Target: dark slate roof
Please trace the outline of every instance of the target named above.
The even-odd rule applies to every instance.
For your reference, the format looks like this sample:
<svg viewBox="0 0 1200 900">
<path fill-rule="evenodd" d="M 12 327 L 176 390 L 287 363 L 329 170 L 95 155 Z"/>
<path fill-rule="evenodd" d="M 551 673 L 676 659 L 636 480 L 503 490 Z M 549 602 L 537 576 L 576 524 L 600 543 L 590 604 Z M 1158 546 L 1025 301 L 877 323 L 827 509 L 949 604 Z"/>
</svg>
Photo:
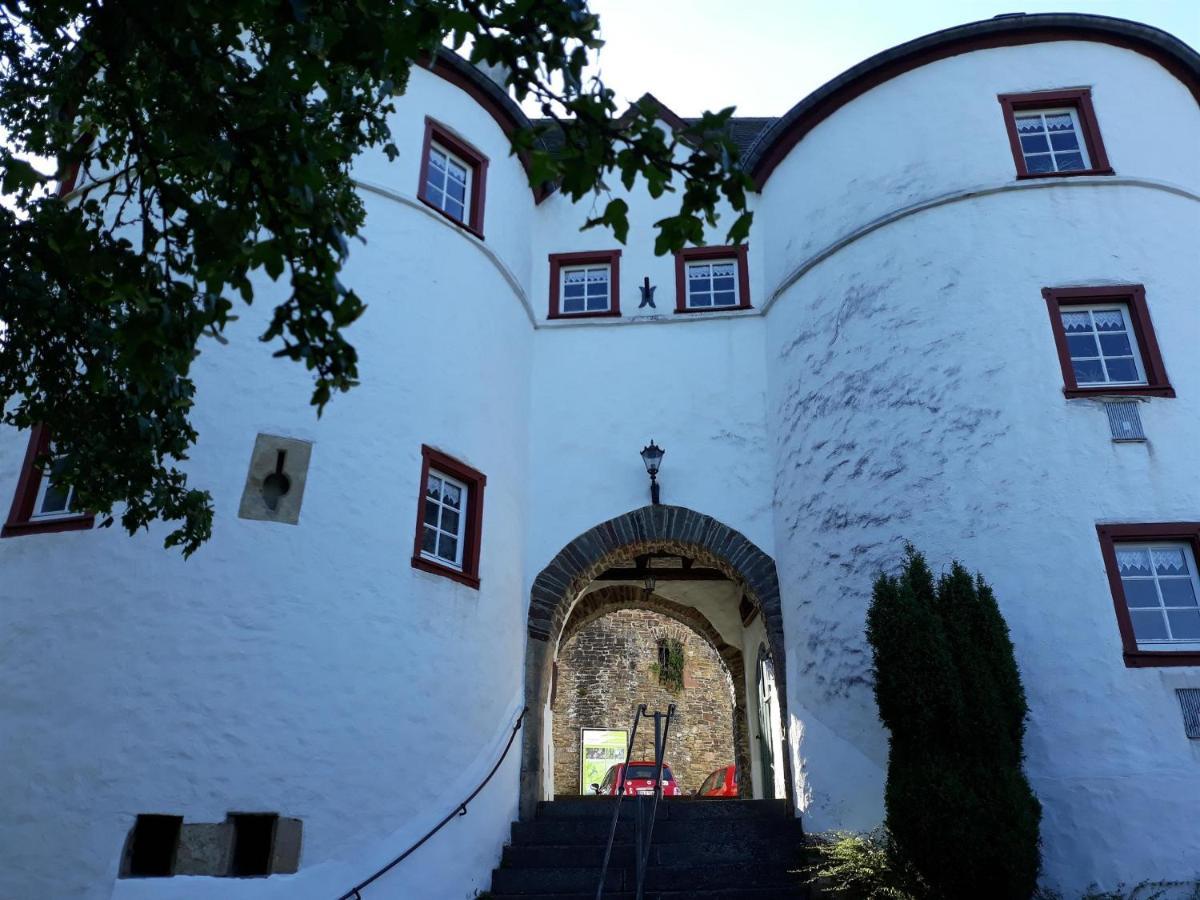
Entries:
<svg viewBox="0 0 1200 900">
<path fill-rule="evenodd" d="M 735 144 L 741 153 L 745 153 L 763 133 L 776 121 L 776 117 L 732 117 L 729 123 L 729 130 Z M 562 146 L 562 134 L 552 119 L 537 118 L 532 120 L 534 126 L 548 126 L 543 136 L 543 142 L 552 153 Z M 697 123 L 699 118 L 685 118 L 681 120 L 689 125 Z"/>
</svg>

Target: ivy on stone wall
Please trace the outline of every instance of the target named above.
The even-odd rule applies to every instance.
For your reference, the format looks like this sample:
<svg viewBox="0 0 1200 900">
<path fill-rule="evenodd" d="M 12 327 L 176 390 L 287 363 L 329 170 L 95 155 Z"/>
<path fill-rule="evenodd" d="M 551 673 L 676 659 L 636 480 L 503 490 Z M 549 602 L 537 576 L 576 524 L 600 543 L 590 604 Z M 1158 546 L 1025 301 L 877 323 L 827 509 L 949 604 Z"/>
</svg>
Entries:
<svg viewBox="0 0 1200 900">
<path fill-rule="evenodd" d="M 652 665 L 652 670 L 662 685 L 672 691 L 677 693 L 683 690 L 683 677 L 685 661 L 682 642 L 673 638 L 665 638 L 658 641 L 659 661 Z"/>
</svg>

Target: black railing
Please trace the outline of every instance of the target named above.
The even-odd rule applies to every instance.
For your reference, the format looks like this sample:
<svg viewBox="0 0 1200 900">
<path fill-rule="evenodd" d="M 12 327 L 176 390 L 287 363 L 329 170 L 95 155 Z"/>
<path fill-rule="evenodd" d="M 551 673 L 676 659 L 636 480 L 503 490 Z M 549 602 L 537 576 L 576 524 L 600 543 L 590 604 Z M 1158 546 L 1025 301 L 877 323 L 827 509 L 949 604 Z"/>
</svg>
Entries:
<svg viewBox="0 0 1200 900">
<path fill-rule="evenodd" d="M 670 703 L 666 714 L 656 711 L 653 715 L 655 733 L 654 737 L 655 773 L 653 796 L 648 822 L 645 817 L 642 794 L 637 795 L 635 811 L 635 850 L 636 900 L 642 900 L 644 893 L 644 880 L 648 862 L 658 803 L 663 793 L 662 778 L 666 743 L 676 706 Z M 595 896 L 597 900 L 601 900 L 604 889 L 617 829 L 621 803 L 625 793 L 625 784 L 639 721 L 646 716 L 646 704 L 639 704 L 635 714 L 628 744 L 626 757 L 617 784 L 617 797 L 614 805 L 609 835 L 604 854 L 601 872 Z"/>
<path fill-rule="evenodd" d="M 515 722 L 507 743 L 500 757 L 484 779 L 467 798 L 415 843 L 373 874 L 339 897 L 338 900 L 362 900 L 361 891 L 398 865 L 425 843 L 454 818 L 467 815 L 468 806 L 489 782 L 498 770 L 510 749 L 528 711 L 527 707 L 522 709 Z"/>
</svg>

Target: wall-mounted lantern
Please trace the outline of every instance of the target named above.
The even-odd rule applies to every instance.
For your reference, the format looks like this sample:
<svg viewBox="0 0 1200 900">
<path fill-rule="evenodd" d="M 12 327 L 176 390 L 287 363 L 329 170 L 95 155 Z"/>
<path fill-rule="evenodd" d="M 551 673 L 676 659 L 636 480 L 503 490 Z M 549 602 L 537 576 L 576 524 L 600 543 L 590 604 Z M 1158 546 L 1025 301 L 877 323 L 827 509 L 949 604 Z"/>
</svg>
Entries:
<svg viewBox="0 0 1200 900">
<path fill-rule="evenodd" d="M 660 469 L 662 459 L 665 453 L 663 449 L 657 446 L 653 441 L 640 452 L 651 482 L 651 494 L 652 504 L 656 505 L 660 504 L 660 492 L 656 477 Z"/>
</svg>

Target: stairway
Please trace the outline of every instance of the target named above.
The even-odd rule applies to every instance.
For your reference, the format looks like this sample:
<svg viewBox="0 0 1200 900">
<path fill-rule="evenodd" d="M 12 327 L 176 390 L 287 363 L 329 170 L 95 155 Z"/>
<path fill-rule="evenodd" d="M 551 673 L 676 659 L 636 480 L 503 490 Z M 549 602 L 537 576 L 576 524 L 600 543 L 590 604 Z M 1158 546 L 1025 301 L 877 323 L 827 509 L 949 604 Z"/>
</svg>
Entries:
<svg viewBox="0 0 1200 900">
<path fill-rule="evenodd" d="M 645 880 L 644 900 L 767 900 L 771 898 L 810 898 L 810 893 L 799 873 L 803 833 L 800 820 L 790 816 L 785 801 L 664 799 L 659 803 Z M 615 797 L 575 797 L 540 803 L 534 821 L 512 823 L 512 842 L 504 848 L 500 866 L 493 871 L 492 897 L 528 900 L 594 900 Z M 634 900 L 636 885 L 634 854 L 635 803 L 628 798 L 623 802 L 603 897 L 613 900 Z"/>
</svg>

